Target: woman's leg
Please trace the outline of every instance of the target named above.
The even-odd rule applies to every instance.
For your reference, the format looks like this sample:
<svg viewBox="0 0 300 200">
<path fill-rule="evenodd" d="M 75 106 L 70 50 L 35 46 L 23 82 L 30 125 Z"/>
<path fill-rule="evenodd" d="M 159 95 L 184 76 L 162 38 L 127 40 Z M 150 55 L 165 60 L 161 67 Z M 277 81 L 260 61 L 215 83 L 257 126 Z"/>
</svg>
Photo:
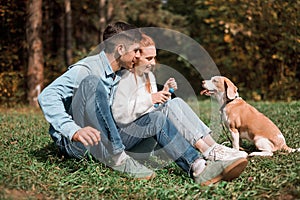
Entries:
<svg viewBox="0 0 300 200">
<path fill-rule="evenodd" d="M 162 112 L 156 110 L 147 114 L 146 114 L 127 126 L 121 128 L 120 133 L 125 146 L 130 149 L 146 138 L 153 137 L 157 140 L 158 144 L 163 148 L 173 161 L 191 176 L 194 178 L 195 182 L 204 185 L 206 185 L 220 181 L 221 179 L 226 180 L 231 180 L 239 176 L 247 165 L 247 160 L 242 158 L 234 159 L 230 161 L 222 162 L 224 161 L 214 161 L 206 163 L 206 162 L 198 152 L 178 131 L 172 123 Z"/>
<path fill-rule="evenodd" d="M 159 108 L 158 109 L 165 113 L 167 117 L 171 120 L 174 125 L 178 130 L 193 146 L 198 147 L 200 147 L 198 149 L 202 152 L 206 150 L 207 148 L 206 142 L 200 139 L 202 139 L 209 135 L 211 131 L 199 118 L 186 102 L 184 101 L 180 98 L 175 98 L 171 100 L 170 100 Z"/>
<path fill-rule="evenodd" d="M 185 171 L 189 173 L 191 169 L 192 163 L 197 159 L 202 157 L 199 154 L 179 132 L 169 119 L 160 111 L 154 111 L 140 117 L 132 123 L 120 129 L 120 134 L 122 138 L 123 142 L 127 149 L 132 148 L 145 138 L 154 137 L 158 143 L 162 148 L 170 157 L 174 161 Z"/>
<path fill-rule="evenodd" d="M 206 159 L 213 160 L 229 160 L 238 157 L 247 157 L 247 152 L 236 151 L 222 145 L 217 144 L 215 140 L 210 135 L 211 131 L 199 118 L 186 102 L 179 98 L 175 98 L 170 100 L 159 108 L 162 112 L 166 114 L 167 116 L 173 123 L 182 135 L 196 148 L 202 153 Z"/>
</svg>

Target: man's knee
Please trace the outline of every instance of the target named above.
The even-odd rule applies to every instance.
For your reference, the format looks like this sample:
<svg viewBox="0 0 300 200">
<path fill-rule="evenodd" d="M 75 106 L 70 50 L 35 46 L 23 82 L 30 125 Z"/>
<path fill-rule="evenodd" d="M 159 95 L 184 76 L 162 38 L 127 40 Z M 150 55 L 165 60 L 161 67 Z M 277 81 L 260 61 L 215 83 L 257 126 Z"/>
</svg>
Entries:
<svg viewBox="0 0 300 200">
<path fill-rule="evenodd" d="M 95 92 L 99 81 L 99 77 L 92 75 L 90 75 L 83 79 L 79 86 L 78 90 L 85 96 L 88 96 L 88 94 L 94 94 Z"/>
<path fill-rule="evenodd" d="M 88 89 L 92 89 L 90 88 L 96 89 L 97 86 L 100 79 L 100 78 L 94 75 L 90 75 L 86 77 L 82 82 L 82 84 Z"/>
</svg>

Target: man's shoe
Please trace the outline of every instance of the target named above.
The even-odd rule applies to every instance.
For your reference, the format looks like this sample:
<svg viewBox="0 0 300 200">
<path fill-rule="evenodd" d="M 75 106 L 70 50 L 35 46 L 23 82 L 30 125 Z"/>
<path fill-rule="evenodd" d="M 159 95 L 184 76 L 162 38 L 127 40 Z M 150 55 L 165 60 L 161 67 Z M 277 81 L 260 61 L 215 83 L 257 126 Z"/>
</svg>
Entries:
<svg viewBox="0 0 300 200">
<path fill-rule="evenodd" d="M 113 165 L 112 169 L 119 171 L 123 173 L 126 173 L 133 177 L 133 178 L 149 180 L 155 177 L 156 175 L 156 173 L 143 165 L 139 163 L 130 157 L 127 157 L 120 165 L 114 166 Z"/>
<path fill-rule="evenodd" d="M 218 161 L 218 160 L 223 161 L 229 161 L 238 158 L 247 158 L 248 154 L 246 152 L 237 150 L 235 149 L 224 146 L 224 145 L 217 144 L 212 147 L 212 148 L 208 153 L 207 155 L 204 155 L 207 160 Z"/>
<path fill-rule="evenodd" d="M 229 181 L 230 181 L 238 177 L 243 172 L 246 167 L 248 163 L 247 159 L 243 158 L 238 158 L 233 160 L 227 161 L 222 161 L 223 167 L 224 168 L 223 172 L 223 176 L 222 180 Z"/>
<path fill-rule="evenodd" d="M 223 177 L 223 171 L 224 169 L 221 161 L 216 161 L 218 162 L 212 161 L 208 161 L 206 162 L 206 166 L 204 169 L 199 175 L 195 176 L 194 177 L 195 182 L 200 184 L 204 186 L 205 185 L 209 185 L 220 181 Z"/>
</svg>

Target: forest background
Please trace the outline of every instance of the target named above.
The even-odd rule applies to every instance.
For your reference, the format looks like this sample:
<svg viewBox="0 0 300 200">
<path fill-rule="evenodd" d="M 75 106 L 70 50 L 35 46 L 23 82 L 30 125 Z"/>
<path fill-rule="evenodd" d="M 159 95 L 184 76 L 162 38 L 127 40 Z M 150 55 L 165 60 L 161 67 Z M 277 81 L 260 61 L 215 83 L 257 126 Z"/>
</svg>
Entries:
<svg viewBox="0 0 300 200">
<path fill-rule="evenodd" d="M 68 66 L 86 55 L 101 42 L 101 36 L 106 24 L 116 21 L 125 21 L 140 27 L 160 27 L 175 30 L 187 35 L 197 41 L 209 54 L 216 64 L 222 75 L 229 77 L 239 87 L 239 91 L 242 97 L 253 100 L 291 101 L 300 99 L 300 71 L 299 62 L 300 58 L 299 49 L 300 39 L 299 35 L 300 1 L 288 0 L 126 0 L 98 0 L 94 1 L 84 0 L 79 1 L 63 0 L 1 0 L 0 7 L 1 24 L 0 33 L 1 40 L 0 47 L 0 101 L 1 105 L 12 106 L 19 104 L 29 104 L 37 107 L 36 97 L 40 91 L 58 76 L 67 70 Z M 172 67 L 185 76 L 192 86 L 197 94 L 201 88 L 201 76 L 192 66 L 177 55 L 159 53 L 158 58 L 160 62 Z"/>
</svg>

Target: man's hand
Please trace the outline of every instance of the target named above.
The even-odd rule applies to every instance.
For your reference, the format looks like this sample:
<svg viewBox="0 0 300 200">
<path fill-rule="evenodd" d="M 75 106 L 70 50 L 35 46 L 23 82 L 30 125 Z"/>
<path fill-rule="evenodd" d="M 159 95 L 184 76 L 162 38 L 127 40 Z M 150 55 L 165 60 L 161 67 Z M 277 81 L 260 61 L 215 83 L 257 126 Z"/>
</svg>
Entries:
<svg viewBox="0 0 300 200">
<path fill-rule="evenodd" d="M 85 146 L 92 145 L 90 146 L 97 145 L 101 138 L 100 136 L 100 132 L 97 130 L 91 127 L 87 126 L 87 127 L 82 128 L 77 131 L 73 136 L 72 140 L 74 141 L 83 143 Z"/>
</svg>

